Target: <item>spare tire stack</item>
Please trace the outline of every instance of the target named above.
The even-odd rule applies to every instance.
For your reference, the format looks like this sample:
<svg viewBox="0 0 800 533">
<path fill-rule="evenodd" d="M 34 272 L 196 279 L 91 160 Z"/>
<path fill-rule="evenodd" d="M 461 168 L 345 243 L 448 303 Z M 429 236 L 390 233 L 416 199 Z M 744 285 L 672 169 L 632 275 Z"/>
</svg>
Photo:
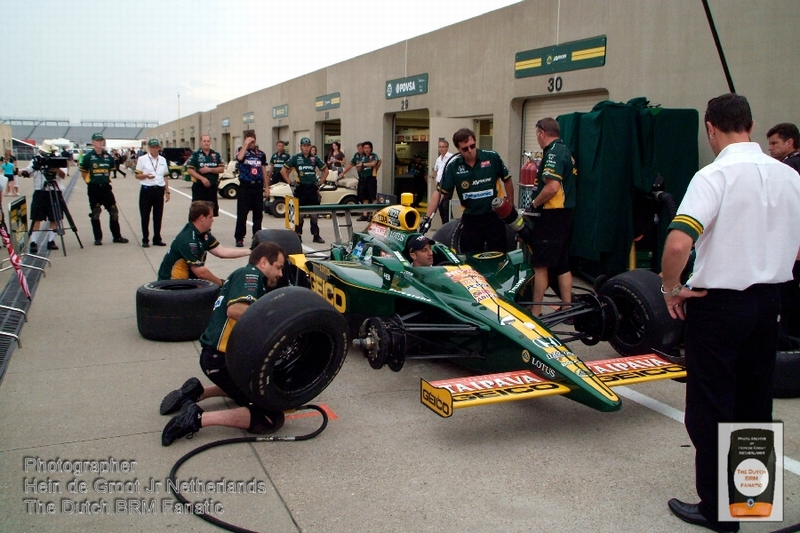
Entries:
<svg viewBox="0 0 800 533">
<path fill-rule="evenodd" d="M 207 327 L 213 308 L 214 303 L 219 294 L 220 287 L 213 282 L 197 279 L 165 280 L 147 283 L 137 289 L 136 298 L 138 332 L 148 340 L 177 342 L 198 340 Z"/>
</svg>

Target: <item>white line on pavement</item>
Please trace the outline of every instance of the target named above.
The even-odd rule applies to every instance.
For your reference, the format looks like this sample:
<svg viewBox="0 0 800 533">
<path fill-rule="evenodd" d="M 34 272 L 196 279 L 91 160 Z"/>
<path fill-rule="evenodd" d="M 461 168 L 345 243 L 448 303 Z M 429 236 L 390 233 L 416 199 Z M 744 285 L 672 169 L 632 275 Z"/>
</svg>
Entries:
<svg viewBox="0 0 800 533">
<path fill-rule="evenodd" d="M 613 388 L 619 395 L 625 398 L 657 412 L 683 424 L 684 422 L 684 412 L 670 406 L 624 386 Z M 784 455 L 783 460 L 784 470 L 788 471 L 796 475 L 800 476 L 800 462 L 794 459 Z"/>
</svg>

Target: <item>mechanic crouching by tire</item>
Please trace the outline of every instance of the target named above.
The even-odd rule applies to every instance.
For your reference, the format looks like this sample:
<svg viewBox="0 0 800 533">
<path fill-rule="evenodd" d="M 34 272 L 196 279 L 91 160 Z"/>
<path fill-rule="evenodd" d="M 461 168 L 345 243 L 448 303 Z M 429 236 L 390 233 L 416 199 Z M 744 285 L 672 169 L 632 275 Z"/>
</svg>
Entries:
<svg viewBox="0 0 800 533">
<path fill-rule="evenodd" d="M 230 248 L 222 247 L 210 232 L 214 219 L 213 203 L 206 201 L 195 201 L 190 205 L 189 220 L 186 226 L 180 231 L 171 244 L 169 250 L 162 261 L 158 273 L 158 280 L 181 279 L 204 279 L 222 286 L 223 280 L 212 273 L 205 265 L 206 256 L 208 252 L 219 258 L 237 258 L 249 255 L 250 251 L 245 249 Z"/>
<path fill-rule="evenodd" d="M 669 230 L 662 258 L 662 292 L 671 317 L 685 320 L 685 352 L 687 373 L 685 427 L 695 448 L 695 485 L 700 501 L 692 505 L 674 498 L 667 505 L 680 520 L 716 531 L 739 531 L 739 522 L 732 521 L 749 513 L 732 516 L 726 502 L 719 502 L 720 483 L 726 476 L 718 471 L 719 444 L 718 423 L 772 423 L 773 378 L 778 337 L 781 283 L 792 278 L 792 269 L 800 247 L 800 181 L 795 170 L 763 154 L 759 145 L 749 140 L 754 125 L 748 100 L 737 94 L 726 94 L 710 100 L 704 117 L 708 140 L 716 159 L 694 175 Z M 697 253 L 692 274 L 684 287 L 680 277 L 694 244 Z"/>
<path fill-rule="evenodd" d="M 311 155 L 311 140 L 304 136 L 301 140 L 301 152 L 291 157 L 283 166 L 281 173 L 284 179 L 288 184 L 290 171 L 294 168 L 298 176 L 298 183 L 295 189 L 295 194 L 298 198 L 301 206 L 310 205 L 320 205 L 319 188 L 316 169 L 322 170 L 321 180 L 324 184 L 328 174 L 327 167 L 321 158 L 315 155 Z M 318 223 L 318 215 L 311 214 L 311 229 L 314 244 L 326 242 L 321 238 Z M 295 230 L 302 241 L 304 218 L 301 214 Z"/>
<path fill-rule="evenodd" d="M 250 253 L 249 264 L 234 271 L 226 281 L 215 304 L 208 327 L 200 339 L 201 346 L 200 365 L 203 371 L 214 384 L 205 388 L 197 378 L 189 378 L 181 388 L 171 392 L 161 401 L 160 414 L 165 415 L 181 411 L 166 424 L 162 434 L 162 446 L 169 446 L 177 439 L 196 432 L 202 427 L 216 425 L 245 429 L 250 433 L 263 434 L 274 432 L 281 428 L 284 422 L 283 412 L 270 412 L 253 405 L 248 398 L 235 384 L 226 367 L 225 353 L 229 336 L 237 321 L 252 303 L 276 286 L 282 275 L 282 271 L 286 257 L 284 252 L 276 243 L 266 242 L 258 245 Z M 229 397 L 239 406 L 231 409 L 207 412 L 194 403 L 212 397 Z"/>
</svg>

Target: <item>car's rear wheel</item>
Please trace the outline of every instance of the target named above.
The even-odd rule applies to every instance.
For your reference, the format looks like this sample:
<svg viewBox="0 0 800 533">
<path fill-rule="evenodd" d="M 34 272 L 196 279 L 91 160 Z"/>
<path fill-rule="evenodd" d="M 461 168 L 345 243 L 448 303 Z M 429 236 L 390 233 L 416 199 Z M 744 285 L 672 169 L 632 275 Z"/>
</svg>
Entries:
<svg viewBox="0 0 800 533">
<path fill-rule="evenodd" d="M 435 242 L 444 244 L 459 254 L 462 253 L 461 246 L 462 225 L 460 219 L 456 219 L 450 221 L 439 228 L 435 233 L 432 238 Z M 516 235 L 514 231 L 506 225 L 504 225 L 505 229 L 508 249 L 510 251 L 516 249 Z"/>
<path fill-rule="evenodd" d="M 272 291 L 255 302 L 242 316 L 233 330 L 227 346 L 226 363 L 231 376 L 239 387 L 255 404 L 264 409 L 282 411 L 299 407 L 316 397 L 331 383 L 341 367 L 347 351 L 347 323 L 343 316 L 317 294 L 307 289 L 296 287 L 287 287 Z"/>
<path fill-rule="evenodd" d="M 773 397 L 778 398 L 795 398 L 800 397 L 800 339 L 790 337 L 781 342 L 785 342 L 785 346 L 779 346 L 776 358 L 773 381 Z"/>
<path fill-rule="evenodd" d="M 609 341 L 616 351 L 625 356 L 639 355 L 651 353 L 655 350 L 670 353 L 679 346 L 683 338 L 683 321 L 671 318 L 660 291 L 661 279 L 657 274 L 647 270 L 634 270 L 609 278 L 600 288 L 598 295 L 610 297 L 617 309 L 619 317 L 617 332 Z"/>
<path fill-rule="evenodd" d="M 172 170 L 169 175 L 171 179 L 179 179 L 181 176 L 181 172 L 177 170 Z"/>
</svg>

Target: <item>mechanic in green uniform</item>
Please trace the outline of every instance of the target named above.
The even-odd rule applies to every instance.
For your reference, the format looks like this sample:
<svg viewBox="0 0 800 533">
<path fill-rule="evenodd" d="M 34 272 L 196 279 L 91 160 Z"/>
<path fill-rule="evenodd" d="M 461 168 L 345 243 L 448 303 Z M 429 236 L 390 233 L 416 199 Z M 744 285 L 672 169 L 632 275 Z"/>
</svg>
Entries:
<svg viewBox="0 0 800 533">
<path fill-rule="evenodd" d="M 311 155 L 311 140 L 304 136 L 301 140 L 301 152 L 291 157 L 283 166 L 281 172 L 284 180 L 288 182 L 290 171 L 294 168 L 298 176 L 298 182 L 295 188 L 295 195 L 299 200 L 300 205 L 320 205 L 319 190 L 319 183 L 316 173 L 316 169 L 322 170 L 321 181 L 324 182 L 328 174 L 328 170 L 323 160 L 319 156 Z M 314 243 L 325 243 L 319 234 L 318 215 L 311 214 L 311 230 Z M 299 222 L 296 226 L 295 231 L 302 239 L 302 232 L 304 219 L 301 215 Z"/>
<path fill-rule="evenodd" d="M 114 243 L 128 243 L 128 239 L 121 236 L 119 220 L 119 212 L 110 182 L 110 172 L 116 169 L 116 164 L 114 159 L 104 148 L 105 137 L 100 133 L 94 133 L 92 139 L 93 150 L 84 155 L 79 167 L 83 178 L 87 185 L 87 191 L 91 210 L 90 215 L 95 245 L 102 245 L 103 234 L 100 222 L 101 207 L 105 207 L 110 217 L 109 223 Z"/>
<path fill-rule="evenodd" d="M 462 232 L 460 246 L 463 253 L 491 251 L 508 252 L 505 225 L 493 211 L 491 206 L 492 200 L 503 192 L 510 202 L 514 204 L 514 189 L 508 170 L 499 155 L 493 151 L 477 149 L 474 131 L 463 128 L 454 133 L 453 143 L 459 153 L 448 160 L 443 177 L 428 206 L 427 213 L 419 228 L 424 234 L 430 226 L 430 220 L 435 212 L 442 197 L 456 191 L 464 210 L 461 220 Z"/>
<path fill-rule="evenodd" d="M 356 165 L 359 177 L 357 193 L 358 200 L 362 203 L 371 203 L 373 204 L 377 202 L 377 174 L 382 162 L 378 155 L 373 152 L 373 145 L 371 141 L 366 141 L 362 143 L 363 145 L 363 155 L 361 158 L 360 163 Z M 371 219 L 371 213 L 367 213 L 356 219 L 359 221 L 367 221 Z"/>
<path fill-rule="evenodd" d="M 219 176 L 224 170 L 224 165 L 220 154 L 211 149 L 211 136 L 204 133 L 201 137 L 201 148 L 191 155 L 186 165 L 187 171 L 192 179 L 192 201 L 206 200 L 214 204 L 214 217 L 218 216 L 219 212 L 218 201 L 218 186 Z"/>
<path fill-rule="evenodd" d="M 237 258 L 249 255 L 250 251 L 246 249 L 228 248 L 221 246 L 210 232 L 214 220 L 213 209 L 213 204 L 207 201 L 194 201 L 190 206 L 188 223 L 178 234 L 171 244 L 169 250 L 162 261 L 158 274 L 158 280 L 181 279 L 205 279 L 222 286 L 223 280 L 212 273 L 205 265 L 207 251 L 218 258 Z"/>
<path fill-rule="evenodd" d="M 356 146 L 356 153 L 354 154 L 346 168 L 340 173 L 340 177 L 344 177 L 347 172 L 352 168 L 357 167 L 361 163 L 364 156 L 363 142 L 359 142 Z"/>
<path fill-rule="evenodd" d="M 255 247 L 250 253 L 249 264 L 234 271 L 225 282 L 215 303 L 207 329 L 200 338 L 201 347 L 200 364 L 203 371 L 214 384 L 205 388 L 197 378 L 189 378 L 180 389 L 172 391 L 162 401 L 159 412 L 163 415 L 181 411 L 167 423 L 162 433 L 162 446 L 168 446 L 177 439 L 198 431 L 202 427 L 217 425 L 246 429 L 249 433 L 260 434 L 271 433 L 281 428 L 284 421 L 283 412 L 266 411 L 252 404 L 247 396 L 235 383 L 227 370 L 225 354 L 229 337 L 237 321 L 252 303 L 276 286 L 282 275 L 286 254 L 276 243 L 264 242 Z M 204 412 L 195 402 L 211 397 L 230 397 L 238 406 L 231 409 Z"/>
<path fill-rule="evenodd" d="M 291 157 L 285 150 L 285 142 L 280 140 L 276 144 L 276 152 L 271 157 L 269 163 L 271 167 L 270 186 L 284 180 L 281 171 L 284 165 Z"/>
<path fill-rule="evenodd" d="M 557 276 L 560 295 L 562 302 L 571 302 L 572 292 L 572 279 L 569 260 L 569 251 L 571 243 L 572 215 L 576 200 L 576 183 L 577 171 L 571 153 L 560 137 L 560 129 L 557 121 L 548 117 L 538 121 L 536 125 L 536 134 L 537 142 L 544 151 L 534 184 L 532 208 L 538 215 L 533 225 L 533 241 L 536 245 L 531 251 L 531 265 L 535 271 L 533 297 L 534 302 L 542 302 L 548 285 L 548 270 Z M 536 317 L 541 313 L 541 305 L 534 305 L 531 310 Z"/>
</svg>

